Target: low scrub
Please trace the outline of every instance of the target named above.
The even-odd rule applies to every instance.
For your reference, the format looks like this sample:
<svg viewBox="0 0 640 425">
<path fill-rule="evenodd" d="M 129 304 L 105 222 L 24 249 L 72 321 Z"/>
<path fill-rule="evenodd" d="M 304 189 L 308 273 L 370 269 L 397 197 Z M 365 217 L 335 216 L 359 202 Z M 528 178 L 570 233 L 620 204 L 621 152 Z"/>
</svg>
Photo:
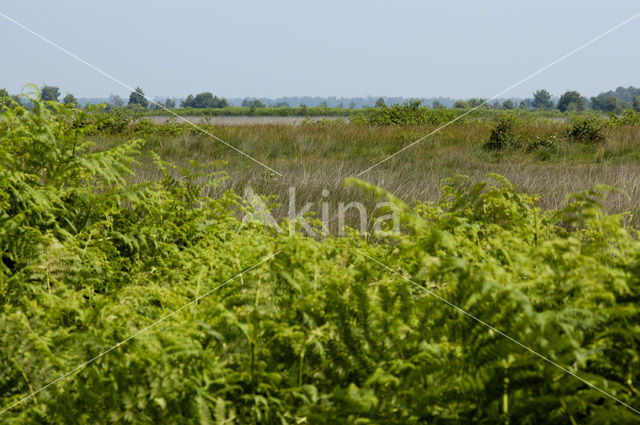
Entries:
<svg viewBox="0 0 640 425">
<path fill-rule="evenodd" d="M 491 151 L 502 150 L 509 147 L 518 147 L 520 144 L 520 140 L 516 131 L 516 127 L 518 122 L 516 118 L 512 116 L 508 116 L 499 120 L 492 130 L 488 141 L 483 145 L 484 149 Z"/>
<path fill-rule="evenodd" d="M 396 105 L 372 108 L 368 108 L 364 113 L 352 117 L 351 121 L 355 123 L 381 126 L 400 125 L 443 125 L 455 119 L 458 115 L 457 111 L 442 109 L 433 110 L 423 106 L 421 100 L 413 100 L 400 105 Z"/>
<path fill-rule="evenodd" d="M 572 142 L 591 145 L 604 143 L 606 139 L 602 131 L 606 123 L 602 119 L 595 117 L 583 117 L 574 119 L 572 126 L 566 130 L 566 137 Z"/>
</svg>

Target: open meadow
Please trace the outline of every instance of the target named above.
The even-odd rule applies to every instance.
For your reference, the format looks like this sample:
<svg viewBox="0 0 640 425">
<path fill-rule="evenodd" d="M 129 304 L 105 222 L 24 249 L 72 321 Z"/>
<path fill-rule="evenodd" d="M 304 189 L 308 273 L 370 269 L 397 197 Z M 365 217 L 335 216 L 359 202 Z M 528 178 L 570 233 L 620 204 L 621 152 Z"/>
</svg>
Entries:
<svg viewBox="0 0 640 425">
<path fill-rule="evenodd" d="M 448 127 L 365 173 L 360 178 L 386 190 L 408 203 L 437 201 L 441 196 L 442 181 L 456 175 L 467 175 L 473 182 L 484 181 L 490 173 L 499 174 L 514 184 L 516 190 L 540 197 L 536 204 L 543 209 L 556 209 L 564 206 L 568 195 L 592 189 L 597 185 L 608 185 L 621 191 L 608 194 L 603 200 L 604 208 L 611 213 L 630 212 L 632 221 L 640 215 L 640 126 L 622 124 L 603 128 L 604 141 L 600 143 L 578 143 L 565 136 L 570 124 L 551 118 L 535 118 L 519 124 L 514 130 L 514 137 L 519 139 L 515 146 L 507 146 L 499 150 L 487 150 L 485 146 L 497 122 L 473 121 Z M 286 215 L 290 187 L 295 187 L 298 200 L 313 201 L 317 213 L 322 202 L 328 202 L 335 210 L 339 202 L 371 202 L 363 191 L 354 191 L 342 184 L 346 178 L 355 176 L 403 148 L 437 129 L 437 125 L 384 126 L 372 125 L 351 125 L 324 120 L 293 125 L 200 125 L 211 133 L 282 174 L 278 176 L 200 131 L 185 124 L 178 125 L 134 126 L 119 134 L 89 136 L 96 151 L 116 146 L 132 138 L 144 138 L 143 152 L 153 151 L 165 160 L 185 166 L 193 159 L 200 162 L 225 161 L 220 167 L 231 177 L 216 189 L 218 194 L 231 189 L 242 195 L 248 186 L 258 194 L 276 197 L 284 206 L 274 208 L 274 217 L 281 218 Z M 145 155 L 136 169 L 136 178 L 142 180 L 159 176 L 150 156 Z M 322 190 L 329 190 L 329 197 L 322 196 Z"/>
</svg>

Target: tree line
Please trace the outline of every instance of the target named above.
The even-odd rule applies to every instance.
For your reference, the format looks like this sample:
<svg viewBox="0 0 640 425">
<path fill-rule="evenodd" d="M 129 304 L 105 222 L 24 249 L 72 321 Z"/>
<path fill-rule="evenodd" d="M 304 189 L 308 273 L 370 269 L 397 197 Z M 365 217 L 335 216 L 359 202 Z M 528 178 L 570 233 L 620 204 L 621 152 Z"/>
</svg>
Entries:
<svg viewBox="0 0 640 425">
<path fill-rule="evenodd" d="M 488 101 L 484 98 L 457 99 L 448 105 L 455 109 L 479 108 L 512 110 L 516 109 L 529 110 L 559 110 L 560 112 L 593 110 L 609 113 L 617 113 L 631 109 L 640 112 L 640 88 L 629 87 L 627 88 L 619 87 L 615 90 L 599 94 L 588 99 L 575 90 L 566 91 L 556 101 L 548 90 L 544 89 L 536 90 L 531 97 L 519 101 L 512 99 Z M 167 98 L 163 101 L 149 101 L 142 88 L 138 87 L 129 94 L 128 102 L 116 95 L 112 95 L 109 99 L 108 104 L 113 107 L 122 107 L 126 106 L 132 109 L 151 110 L 176 108 L 176 99 Z M 226 98 L 217 96 L 210 92 L 203 92 L 195 95 L 190 94 L 180 102 L 180 108 L 225 108 L 231 106 Z M 56 101 L 68 105 L 79 106 L 79 102 L 72 93 L 68 93 L 60 100 L 62 94 L 58 86 L 44 85 L 40 89 L 42 100 L 47 101 Z M 271 107 L 289 107 L 290 103 L 283 101 L 277 102 L 267 105 L 259 99 L 246 98 L 241 102 L 242 107 L 258 108 Z M 6 89 L 0 89 L 0 99 L 9 99 L 19 104 L 23 104 L 24 100 L 17 94 L 11 95 Z M 431 104 L 431 109 L 446 109 L 449 107 L 435 98 Z M 374 107 L 386 107 L 387 103 L 383 97 L 379 97 L 375 102 Z M 352 100 L 347 107 L 342 102 L 336 107 L 341 108 L 355 109 L 359 107 Z M 322 101 L 318 106 L 329 107 L 326 101 Z M 390 106 L 396 98 L 387 98 Z M 306 104 L 300 103 L 299 107 L 306 107 Z"/>
<path fill-rule="evenodd" d="M 567 91 L 558 98 L 557 102 L 553 100 L 551 93 L 545 89 L 536 90 L 531 98 L 521 100 L 518 106 L 512 99 L 507 99 L 501 103 L 498 101 L 489 102 L 485 99 L 474 98 L 467 100 L 457 100 L 452 107 L 457 108 L 472 108 L 481 106 L 489 108 L 510 110 L 514 109 L 535 110 L 553 110 L 557 109 L 561 112 L 574 111 L 584 111 L 590 109 L 596 111 L 618 113 L 630 109 L 640 112 L 640 89 L 631 88 L 622 90 L 626 93 L 630 92 L 634 93 L 626 99 L 621 97 L 613 92 L 602 93 L 589 99 L 583 96 L 577 91 L 573 90 Z M 620 94 L 620 88 L 616 90 Z"/>
</svg>

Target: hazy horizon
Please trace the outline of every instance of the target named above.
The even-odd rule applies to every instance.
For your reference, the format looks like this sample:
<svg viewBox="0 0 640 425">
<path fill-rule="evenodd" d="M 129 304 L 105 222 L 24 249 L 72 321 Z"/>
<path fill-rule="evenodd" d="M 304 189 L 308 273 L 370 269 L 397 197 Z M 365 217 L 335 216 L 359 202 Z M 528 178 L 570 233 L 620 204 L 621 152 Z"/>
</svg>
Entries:
<svg viewBox="0 0 640 425">
<path fill-rule="evenodd" d="M 501 0 L 488 3 L 460 0 L 446 2 L 402 2 L 391 7 L 379 1 L 341 3 L 332 1 L 322 3 L 277 1 L 266 4 L 252 1 L 216 4 L 185 0 L 178 6 L 167 1 L 128 3 L 122 0 L 99 4 L 71 0 L 55 3 L 29 0 L 5 5 L 0 11 L 132 87 L 141 86 L 149 97 L 183 97 L 205 91 L 228 98 L 330 97 L 378 97 L 453 98 L 490 97 L 639 12 L 640 5 L 628 0 L 605 4 L 595 1 L 538 2 L 532 5 Z M 587 97 L 619 87 L 640 86 L 640 57 L 633 54 L 633 40 L 640 39 L 640 18 L 615 31 L 501 97 L 527 98 L 535 89 L 544 88 L 557 96 L 568 90 L 577 90 Z M 5 41 L 0 50 L 11 66 L 4 66 L 0 85 L 15 94 L 27 83 L 55 85 L 79 98 L 104 98 L 113 93 L 126 98 L 130 91 L 1 17 L 0 34 Z"/>
</svg>

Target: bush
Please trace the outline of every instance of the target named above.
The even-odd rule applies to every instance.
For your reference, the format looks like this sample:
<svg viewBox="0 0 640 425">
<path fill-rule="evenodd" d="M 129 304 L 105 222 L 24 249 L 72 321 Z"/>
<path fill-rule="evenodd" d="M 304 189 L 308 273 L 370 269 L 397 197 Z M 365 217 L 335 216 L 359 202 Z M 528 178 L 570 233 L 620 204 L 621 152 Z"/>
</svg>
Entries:
<svg viewBox="0 0 640 425">
<path fill-rule="evenodd" d="M 615 126 L 640 126 L 640 112 L 636 112 L 630 109 L 626 109 L 621 117 L 613 113 L 609 113 L 609 124 Z"/>
<path fill-rule="evenodd" d="M 511 116 L 506 116 L 508 117 L 501 118 L 497 124 L 492 130 L 489 140 L 482 146 L 487 150 L 495 151 L 504 149 L 508 147 L 515 147 L 519 145 L 519 140 L 515 130 L 517 121 L 515 117 Z"/>
<path fill-rule="evenodd" d="M 535 154 L 538 159 L 544 161 L 550 159 L 553 154 L 557 151 L 557 140 L 556 136 L 544 137 L 536 136 L 535 140 L 529 142 L 526 147 L 526 152 Z"/>
<path fill-rule="evenodd" d="M 135 113 L 129 108 L 118 107 L 116 108 L 110 108 L 105 104 L 100 104 L 96 105 L 87 105 L 86 112 L 80 111 L 76 114 L 75 125 L 84 129 L 84 133 L 89 134 L 118 134 L 124 132 L 135 117 Z"/>
<path fill-rule="evenodd" d="M 393 105 L 389 107 L 369 108 L 358 116 L 351 118 L 351 122 L 361 124 L 377 125 L 381 126 L 398 125 L 442 125 L 451 121 L 457 117 L 458 113 L 454 111 L 445 109 L 431 110 L 422 105 L 422 100 L 412 100 L 400 105 Z"/>
<path fill-rule="evenodd" d="M 583 118 L 576 118 L 572 126 L 567 130 L 566 135 L 569 140 L 576 143 L 580 143 L 589 145 L 602 143 L 606 140 L 602 130 L 604 126 L 604 122 L 600 119 L 595 117 L 587 117 Z"/>
</svg>

